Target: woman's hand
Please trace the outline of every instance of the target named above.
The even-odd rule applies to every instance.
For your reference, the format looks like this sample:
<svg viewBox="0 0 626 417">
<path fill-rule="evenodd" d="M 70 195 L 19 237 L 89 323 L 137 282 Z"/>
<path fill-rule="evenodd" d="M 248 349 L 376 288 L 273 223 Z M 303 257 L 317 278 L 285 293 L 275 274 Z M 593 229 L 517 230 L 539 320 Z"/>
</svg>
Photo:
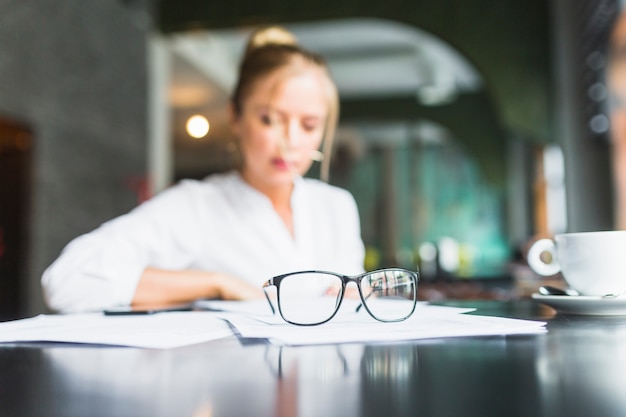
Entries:
<svg viewBox="0 0 626 417">
<path fill-rule="evenodd" d="M 220 285 L 221 289 L 219 298 L 226 300 L 249 300 L 263 298 L 263 291 L 260 287 L 256 287 L 247 282 L 241 280 L 232 276 L 226 275 L 222 275 L 223 279 Z"/>
<path fill-rule="evenodd" d="M 263 298 L 263 292 L 260 287 L 256 287 L 240 279 L 227 274 L 193 270 L 174 271 L 151 268 L 147 268 L 140 279 L 131 305 L 165 305 L 188 302 L 203 298 L 218 298 L 226 300 L 245 300 Z"/>
</svg>

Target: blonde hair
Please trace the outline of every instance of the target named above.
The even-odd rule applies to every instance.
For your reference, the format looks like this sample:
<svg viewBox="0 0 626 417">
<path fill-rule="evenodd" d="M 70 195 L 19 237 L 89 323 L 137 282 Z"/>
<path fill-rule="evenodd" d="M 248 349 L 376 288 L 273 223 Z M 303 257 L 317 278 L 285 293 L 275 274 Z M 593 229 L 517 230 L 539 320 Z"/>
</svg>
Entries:
<svg viewBox="0 0 626 417">
<path fill-rule="evenodd" d="M 250 37 L 247 44 L 245 53 L 246 55 L 255 49 L 269 44 L 298 46 L 298 42 L 296 37 L 292 33 L 281 27 L 273 26 L 254 31 Z"/>
<path fill-rule="evenodd" d="M 294 35 L 282 27 L 272 26 L 255 31 L 249 38 L 239 69 L 239 77 L 232 96 L 233 107 L 236 115 L 241 115 L 243 103 L 252 90 L 256 82 L 274 72 L 283 69 L 287 70 L 292 69 L 298 70 L 308 66 L 312 66 L 320 70 L 324 77 L 325 92 L 328 97 L 328 111 L 322 145 L 323 157 L 320 176 L 323 180 L 328 181 L 332 148 L 339 115 L 339 103 L 337 89 L 331 77 L 324 59 L 320 55 L 301 47 Z"/>
</svg>

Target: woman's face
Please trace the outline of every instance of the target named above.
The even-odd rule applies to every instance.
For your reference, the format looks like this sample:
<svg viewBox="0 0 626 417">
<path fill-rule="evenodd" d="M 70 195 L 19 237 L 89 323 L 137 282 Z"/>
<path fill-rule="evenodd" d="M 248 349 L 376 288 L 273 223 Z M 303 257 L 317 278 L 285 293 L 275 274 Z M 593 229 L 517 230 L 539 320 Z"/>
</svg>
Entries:
<svg viewBox="0 0 626 417">
<path fill-rule="evenodd" d="M 240 113 L 234 122 L 234 129 L 239 138 L 243 161 L 242 174 L 243 178 L 258 189 L 263 190 L 292 184 L 293 175 L 304 175 L 311 166 L 312 156 L 321 144 L 329 106 L 322 73 L 313 67 L 302 72 L 286 76 L 280 72 L 275 72 L 258 81 L 244 100 Z"/>
</svg>

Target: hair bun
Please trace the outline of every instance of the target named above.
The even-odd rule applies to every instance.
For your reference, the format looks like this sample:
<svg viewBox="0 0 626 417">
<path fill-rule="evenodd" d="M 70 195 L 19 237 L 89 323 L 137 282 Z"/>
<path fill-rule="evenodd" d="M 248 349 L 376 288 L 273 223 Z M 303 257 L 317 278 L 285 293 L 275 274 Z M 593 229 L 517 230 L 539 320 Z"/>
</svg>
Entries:
<svg viewBox="0 0 626 417">
<path fill-rule="evenodd" d="M 284 45 L 297 46 L 298 42 L 295 36 L 290 32 L 284 28 L 277 26 L 272 26 L 257 30 L 251 34 L 246 49 L 246 54 L 250 53 L 253 50 L 268 45 Z"/>
</svg>

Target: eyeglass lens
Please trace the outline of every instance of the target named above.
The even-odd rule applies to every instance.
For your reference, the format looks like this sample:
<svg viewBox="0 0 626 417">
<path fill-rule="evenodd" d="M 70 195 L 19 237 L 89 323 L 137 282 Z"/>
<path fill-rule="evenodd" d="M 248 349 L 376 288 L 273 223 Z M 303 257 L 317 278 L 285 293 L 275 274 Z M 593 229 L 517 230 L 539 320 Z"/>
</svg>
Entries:
<svg viewBox="0 0 626 417">
<path fill-rule="evenodd" d="M 332 274 L 316 272 L 307 272 L 285 276 L 280 283 L 279 304 L 281 313 L 286 320 L 294 323 L 307 325 L 321 323 L 333 316 L 341 299 L 342 279 Z M 377 319 L 383 321 L 395 321 L 404 319 L 412 313 L 415 304 L 416 290 L 415 278 L 409 271 L 397 270 L 385 270 L 368 273 L 361 278 L 361 289 L 367 311 Z M 395 300 L 391 304 L 388 300 Z"/>
<path fill-rule="evenodd" d="M 414 301 L 416 297 L 416 283 L 413 275 L 409 271 L 401 270 L 385 270 L 381 271 L 375 271 L 364 276 L 361 281 L 361 290 L 365 301 L 365 305 L 371 314 L 377 319 L 383 321 L 396 321 L 408 317 L 412 312 L 414 308 Z"/>
<path fill-rule="evenodd" d="M 316 324 L 327 320 L 336 312 L 336 307 L 340 300 L 342 282 L 341 278 L 330 274 L 318 273 L 299 273 L 284 277 L 280 283 L 279 302 L 281 313 L 287 321 L 300 324 Z"/>
</svg>

